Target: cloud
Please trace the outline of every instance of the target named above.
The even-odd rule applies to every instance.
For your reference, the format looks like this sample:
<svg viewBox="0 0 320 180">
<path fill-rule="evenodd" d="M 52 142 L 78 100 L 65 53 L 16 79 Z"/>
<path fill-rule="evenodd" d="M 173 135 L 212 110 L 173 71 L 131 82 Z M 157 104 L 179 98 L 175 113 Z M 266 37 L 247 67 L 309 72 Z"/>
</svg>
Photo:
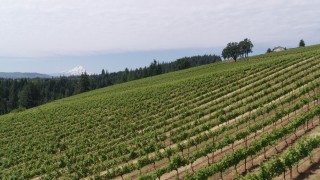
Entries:
<svg viewBox="0 0 320 180">
<path fill-rule="evenodd" d="M 277 45 L 281 43 L 293 44 L 301 38 L 316 44 L 319 28 L 320 2 L 316 0 L 305 1 L 291 0 L 277 0 L 263 1 L 245 0 L 241 1 L 235 0 L 220 1 L 214 0 L 204 0 L 200 1 L 188 0 L 163 0 L 159 1 L 141 0 L 123 0 L 119 1 L 93 0 L 1 0 L 0 15 L 0 55 L 5 56 L 50 56 L 60 54 L 81 54 L 107 52 L 118 52 L 189 48 L 214 47 L 220 47 L 231 41 L 238 41 L 246 37 L 250 37 L 253 42 Z"/>
</svg>

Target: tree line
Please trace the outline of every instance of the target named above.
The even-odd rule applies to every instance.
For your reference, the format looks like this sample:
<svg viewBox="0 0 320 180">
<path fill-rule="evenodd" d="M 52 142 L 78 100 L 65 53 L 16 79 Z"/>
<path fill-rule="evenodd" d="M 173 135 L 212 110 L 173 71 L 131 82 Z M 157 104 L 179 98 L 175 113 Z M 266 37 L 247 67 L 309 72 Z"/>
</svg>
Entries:
<svg viewBox="0 0 320 180">
<path fill-rule="evenodd" d="M 18 111 L 30 108 L 56 100 L 92 90 L 130 81 L 144 78 L 165 73 L 176 71 L 202 65 L 221 61 L 220 56 L 212 55 L 205 55 L 201 56 L 196 56 L 180 58 L 175 61 L 166 63 L 165 62 L 161 63 L 155 60 L 148 66 L 129 70 L 128 67 L 123 71 L 109 73 L 108 71 L 103 69 L 100 74 L 89 75 L 85 73 L 80 76 L 67 77 L 47 78 L 25 79 L 27 78 L 19 79 L 0 79 L 0 114 L 5 114 L 14 111 Z"/>
</svg>

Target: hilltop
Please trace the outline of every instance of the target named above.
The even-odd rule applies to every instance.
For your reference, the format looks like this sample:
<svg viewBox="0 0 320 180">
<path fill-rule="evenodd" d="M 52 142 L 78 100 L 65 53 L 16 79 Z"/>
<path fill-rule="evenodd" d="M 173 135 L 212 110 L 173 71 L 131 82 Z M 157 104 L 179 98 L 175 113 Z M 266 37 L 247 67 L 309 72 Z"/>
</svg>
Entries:
<svg viewBox="0 0 320 180">
<path fill-rule="evenodd" d="M 204 179 L 211 177 L 218 179 L 221 175 L 227 179 L 236 177 L 238 173 L 249 171 L 248 175 L 241 178 L 249 178 L 267 171 L 269 176 L 277 177 L 283 172 L 288 176 L 293 164 L 299 160 L 306 161 L 307 154 L 301 152 L 318 152 L 320 143 L 316 128 L 320 122 L 320 45 L 249 57 L 236 62 L 220 62 L 124 83 L 66 98 L 21 112 L 0 116 L 0 176 L 5 179 L 16 178 L 30 179 L 34 178 L 61 179 L 101 178 L 108 179 L 154 179 L 158 177 L 162 179 L 188 178 L 193 179 Z M 289 153 L 296 155 L 294 160 L 283 163 Z M 273 161 L 277 162 L 282 169 L 277 170 L 271 169 Z M 304 151 L 294 152 L 289 147 L 296 149 L 307 147 Z M 317 163 L 319 158 L 316 153 L 313 163 Z M 261 162 L 268 168 L 261 168 Z M 298 140 L 304 137 L 304 141 Z"/>
</svg>

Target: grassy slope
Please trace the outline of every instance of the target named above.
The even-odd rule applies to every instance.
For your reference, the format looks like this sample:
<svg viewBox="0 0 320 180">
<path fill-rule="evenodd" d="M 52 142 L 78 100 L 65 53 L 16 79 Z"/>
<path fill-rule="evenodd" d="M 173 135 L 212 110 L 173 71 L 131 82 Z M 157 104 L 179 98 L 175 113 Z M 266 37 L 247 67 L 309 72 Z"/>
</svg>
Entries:
<svg viewBox="0 0 320 180">
<path fill-rule="evenodd" d="M 184 89 L 188 92 L 194 90 L 192 86 L 194 82 L 213 83 L 219 80 L 209 80 L 207 79 L 219 77 L 222 81 L 225 74 L 242 74 L 244 70 L 257 68 L 270 65 L 278 60 L 275 57 L 282 57 L 299 56 L 299 54 L 309 51 L 314 51 L 319 55 L 320 46 L 314 46 L 301 49 L 289 50 L 285 52 L 256 56 L 244 61 L 236 62 L 224 62 L 207 65 L 185 70 L 130 82 L 101 89 L 56 101 L 48 104 L 21 112 L 0 116 L 0 175 L 13 174 L 24 176 L 36 177 L 58 169 L 56 163 L 58 159 L 74 152 L 78 153 L 76 149 L 87 149 L 86 153 L 75 155 L 82 157 L 77 160 L 84 160 L 87 153 L 92 153 L 100 149 L 99 145 L 112 140 L 111 136 L 104 136 L 104 132 L 113 131 L 126 132 L 127 126 L 138 126 L 134 122 L 143 119 L 148 122 L 148 117 L 154 118 L 155 113 L 160 115 L 166 110 L 167 104 L 174 103 L 174 99 L 183 97 Z M 68 146 L 63 152 L 56 152 L 57 147 L 62 141 Z M 117 126 L 112 126 L 108 121 L 118 121 Z M 62 170 L 63 175 L 69 172 Z M 172 95 L 178 92 L 177 96 Z M 207 83 L 204 87 L 208 87 Z M 43 165 L 43 169 L 39 168 Z M 33 171 L 30 175 L 27 174 Z M 200 87 L 200 85 L 194 87 Z"/>
</svg>

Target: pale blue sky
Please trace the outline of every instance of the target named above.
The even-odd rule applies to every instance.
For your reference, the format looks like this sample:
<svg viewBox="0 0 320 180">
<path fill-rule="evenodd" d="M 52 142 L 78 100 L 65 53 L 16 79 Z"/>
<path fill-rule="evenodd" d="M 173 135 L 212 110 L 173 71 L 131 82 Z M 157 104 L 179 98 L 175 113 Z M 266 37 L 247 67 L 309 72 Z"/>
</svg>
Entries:
<svg viewBox="0 0 320 180">
<path fill-rule="evenodd" d="M 67 55 L 48 57 L 31 57 L 27 58 L 23 57 L 0 57 L 1 69 L 6 72 L 25 72 L 28 68 L 27 72 L 53 73 L 60 73 L 68 70 L 73 68 L 78 65 L 81 65 L 85 67 L 89 73 L 100 73 L 103 68 L 111 72 L 122 70 L 124 70 L 126 67 L 130 69 L 147 66 L 155 59 L 160 62 L 167 62 L 175 60 L 179 58 L 187 56 L 191 56 L 201 54 L 214 54 L 215 52 L 210 48 L 202 48 L 200 49 L 188 49 L 166 50 L 140 51 L 135 52 L 117 53 L 81 55 L 79 56 L 72 55 L 66 56 Z M 220 50 L 216 52 L 216 53 L 220 53 Z"/>
<path fill-rule="evenodd" d="M 0 71 L 11 72 L 15 71 L 49 73 L 62 72 L 82 64 L 89 72 L 96 73 L 100 72 L 102 68 L 112 71 L 122 70 L 126 67 L 133 68 L 147 65 L 154 59 L 161 61 L 170 61 L 180 57 L 208 53 L 220 54 L 222 49 L 228 42 L 241 40 L 247 37 L 251 39 L 255 46 L 254 50 L 255 54 L 263 52 L 269 47 L 280 46 L 295 47 L 302 37 L 308 45 L 320 43 L 320 10 L 320 1 L 316 0 L 303 1 L 299 0 L 271 0 L 267 1 L 245 0 L 203 0 L 199 1 L 191 0 L 121 0 L 117 1 L 105 0 L 0 0 Z"/>
</svg>

